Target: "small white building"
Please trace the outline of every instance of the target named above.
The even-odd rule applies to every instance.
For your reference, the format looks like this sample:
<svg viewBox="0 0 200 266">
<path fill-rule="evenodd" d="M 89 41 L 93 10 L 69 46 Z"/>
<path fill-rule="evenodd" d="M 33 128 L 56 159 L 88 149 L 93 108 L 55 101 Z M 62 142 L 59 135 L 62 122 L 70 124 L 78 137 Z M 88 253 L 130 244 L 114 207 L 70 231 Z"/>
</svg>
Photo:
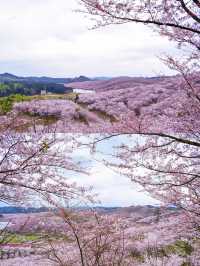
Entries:
<svg viewBox="0 0 200 266">
<path fill-rule="evenodd" d="M 41 90 L 41 95 L 46 95 L 47 94 L 47 90 L 46 89 L 42 89 L 44 90 Z"/>
</svg>

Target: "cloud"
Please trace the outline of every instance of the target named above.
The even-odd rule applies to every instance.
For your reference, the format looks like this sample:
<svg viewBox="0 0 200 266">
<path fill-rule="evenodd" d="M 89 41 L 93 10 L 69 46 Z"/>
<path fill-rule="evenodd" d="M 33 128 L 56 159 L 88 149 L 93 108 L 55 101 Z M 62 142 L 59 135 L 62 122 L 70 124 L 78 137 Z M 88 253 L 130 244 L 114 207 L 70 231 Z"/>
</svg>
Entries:
<svg viewBox="0 0 200 266">
<path fill-rule="evenodd" d="M 132 182 L 127 178 L 118 174 L 111 170 L 105 167 L 107 166 L 97 163 L 95 164 L 93 161 L 91 170 L 89 175 L 73 174 L 69 180 L 72 182 L 76 182 L 79 185 L 87 187 L 93 186 L 93 192 L 98 194 L 97 199 L 101 201 L 102 206 L 126 206 L 137 205 L 156 204 L 159 202 L 151 197 L 146 193 L 142 192 L 140 187 Z"/>
<path fill-rule="evenodd" d="M 159 37 L 147 28 L 141 25 L 128 24 L 111 26 L 95 30 L 87 30 L 91 25 L 91 21 L 80 13 L 74 12 L 75 9 L 79 7 L 76 0 L 36 0 L 32 1 L 28 0 L 0 0 L 0 34 L 1 38 L 0 51 L 0 72 L 6 71 L 24 75 L 34 75 L 71 76 L 83 74 L 91 76 L 104 75 L 108 76 L 125 75 L 151 75 L 158 71 L 168 72 L 167 68 L 156 58 L 156 55 L 165 51 L 173 50 L 175 47 L 164 38 Z"/>
<path fill-rule="evenodd" d="M 114 163 L 115 159 L 110 157 L 108 154 L 116 154 L 114 147 L 123 143 L 132 143 L 138 138 L 134 136 L 130 137 L 126 136 L 117 136 L 105 141 L 100 142 L 97 146 L 97 152 L 91 154 L 89 148 L 84 146 L 84 148 L 80 146 L 78 149 L 74 150 L 72 157 L 76 162 L 80 160 L 82 167 L 87 168 L 88 175 L 77 173 L 67 173 L 66 177 L 67 176 L 71 182 L 76 182 L 78 185 L 88 187 L 93 186 L 93 192 L 98 193 L 98 198 L 103 206 L 126 206 L 135 205 L 156 204 L 159 202 L 145 193 L 141 191 L 141 187 L 134 183 L 128 178 L 117 173 L 111 169 L 106 166 L 102 161 L 110 159 L 108 160 Z M 79 139 L 86 143 L 92 141 L 92 137 L 86 137 Z"/>
</svg>

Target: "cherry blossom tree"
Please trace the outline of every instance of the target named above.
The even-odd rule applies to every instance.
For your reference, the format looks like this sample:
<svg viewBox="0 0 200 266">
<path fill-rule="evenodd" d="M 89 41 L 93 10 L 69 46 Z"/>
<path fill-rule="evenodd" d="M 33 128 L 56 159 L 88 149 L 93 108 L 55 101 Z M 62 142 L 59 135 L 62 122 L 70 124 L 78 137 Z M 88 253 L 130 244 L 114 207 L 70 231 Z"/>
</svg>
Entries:
<svg viewBox="0 0 200 266">
<path fill-rule="evenodd" d="M 20 120 L 18 114 L 9 114 L 1 118 L 0 145 L 1 154 L 0 157 L 0 200 L 5 202 L 22 204 L 37 202 L 41 197 L 43 200 L 49 200 L 52 196 L 54 200 L 60 198 L 70 200 L 76 198 L 78 196 L 82 196 L 87 192 L 83 188 L 75 186 L 77 184 L 72 184 L 68 181 L 67 176 L 68 171 L 80 172 L 87 174 L 80 166 L 74 163 L 70 156 L 73 144 L 72 136 L 60 134 L 56 131 L 56 127 L 41 125 L 37 127 L 31 123 L 33 122 L 30 118 L 28 126 L 24 127 L 23 120 Z M 25 129 L 21 132 L 22 127 Z"/>
<path fill-rule="evenodd" d="M 76 212 L 64 209 L 60 209 L 59 215 L 62 219 L 64 223 L 63 225 L 63 229 L 65 233 L 65 240 L 59 245 L 50 240 L 48 241 L 49 247 L 49 259 L 55 262 L 59 265 L 79 265 L 83 266 L 102 265 L 129 265 L 130 259 L 128 256 L 128 250 L 125 250 L 125 242 L 124 230 L 126 226 L 125 222 L 120 220 L 120 217 L 110 216 L 101 216 L 96 212 L 91 210 L 79 212 Z"/>
<path fill-rule="evenodd" d="M 89 13 L 96 22 L 94 28 L 112 24 L 135 23 L 140 23 L 149 26 L 156 31 L 162 36 L 166 36 L 171 40 L 177 43 L 178 48 L 182 49 L 182 56 L 177 58 L 168 55 L 163 60 L 171 68 L 176 70 L 181 74 L 182 80 L 177 86 L 178 93 L 176 98 L 171 99 L 172 106 L 161 104 L 155 104 L 154 110 L 150 105 L 148 112 L 130 112 L 124 116 L 122 124 L 115 127 L 116 134 L 109 134 L 98 141 L 121 134 L 138 134 L 142 137 L 139 142 L 132 145 L 121 145 L 118 156 L 121 161 L 117 166 L 120 171 L 142 186 L 153 195 L 168 203 L 174 204 L 187 211 L 187 214 L 192 216 L 194 224 L 198 229 L 200 224 L 199 217 L 200 198 L 199 153 L 200 142 L 199 139 L 199 83 L 194 82 L 199 75 L 200 43 L 200 2 L 195 0 L 187 1 L 181 0 L 173 1 L 169 0 L 153 1 L 99 0 L 82 0 L 81 2 L 84 8 L 83 12 Z M 151 111 L 157 115 L 153 118 Z M 179 111 L 175 109 L 180 106 Z"/>
<path fill-rule="evenodd" d="M 183 69 L 185 75 L 199 69 L 199 58 L 200 42 L 199 38 L 200 32 L 200 14 L 199 16 L 200 5 L 199 1 L 193 0 L 189 1 L 181 0 L 174 1 L 168 0 L 153 1 L 143 0 L 139 1 L 119 0 L 109 1 L 111 0 L 81 0 L 80 3 L 84 6 L 83 12 L 89 13 L 96 22 L 93 28 L 113 24 L 138 23 L 150 26 L 154 30 L 158 32 L 162 36 L 166 36 L 171 40 L 175 41 L 179 48 L 187 47 L 187 52 L 182 53 L 181 60 L 175 60 L 173 56 L 168 56 L 165 62 L 171 67 L 182 72 L 183 74 Z"/>
<path fill-rule="evenodd" d="M 151 1 L 143 0 L 139 1 L 113 0 L 114 1 L 106 0 L 81 0 L 81 2 L 85 8 L 84 11 L 94 16 L 95 16 L 97 24 L 95 25 L 96 27 L 103 26 L 111 24 L 121 24 L 131 22 L 138 23 L 142 23 L 148 25 L 156 26 L 158 31 L 162 34 L 165 35 L 178 42 L 179 44 L 186 43 L 190 44 L 194 46 L 199 50 L 199 39 L 198 35 L 200 34 L 199 24 L 200 22 L 199 11 L 200 5 L 198 0 L 185 1 L 183 0 L 172 1 L 170 0 Z"/>
</svg>

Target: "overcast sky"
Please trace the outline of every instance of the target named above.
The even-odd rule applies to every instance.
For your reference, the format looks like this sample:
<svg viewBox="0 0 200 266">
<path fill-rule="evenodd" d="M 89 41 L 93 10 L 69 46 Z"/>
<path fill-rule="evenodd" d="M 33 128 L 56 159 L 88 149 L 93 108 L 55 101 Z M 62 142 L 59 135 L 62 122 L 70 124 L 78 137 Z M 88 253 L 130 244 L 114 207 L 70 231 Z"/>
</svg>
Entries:
<svg viewBox="0 0 200 266">
<path fill-rule="evenodd" d="M 151 32 L 148 28 L 140 25 L 126 24 L 118 26 L 111 26 L 94 30 L 88 30 L 92 23 L 80 13 L 73 11 L 78 7 L 77 0 L 0 0 L 0 72 L 10 72 L 19 75 L 27 75 L 72 76 L 84 75 L 91 76 L 110 76 L 127 75 L 131 76 L 140 75 L 152 75 L 169 74 L 169 70 L 155 57 L 163 53 L 176 52 L 173 44 Z"/>
<path fill-rule="evenodd" d="M 98 144 L 96 148 L 96 153 L 91 153 L 88 146 L 81 146 L 73 151 L 72 157 L 75 162 L 79 162 L 84 169 L 89 173 L 88 175 L 77 173 L 67 173 L 66 175 L 71 182 L 75 182 L 79 185 L 86 187 L 93 186 L 93 192 L 98 194 L 96 199 L 100 201 L 102 206 L 126 206 L 137 205 L 158 204 L 159 202 L 151 197 L 141 189 L 138 185 L 134 183 L 128 178 L 122 175 L 120 175 L 118 171 L 114 171 L 110 168 L 107 167 L 103 161 L 105 160 L 115 163 L 116 157 L 110 156 L 108 154 L 116 154 L 117 150 L 115 147 L 119 145 L 126 144 L 132 146 L 137 137 L 133 136 L 132 137 L 124 136 L 117 136 L 103 141 Z M 93 139 L 92 135 L 89 136 L 79 137 L 83 144 L 84 143 L 91 142 Z"/>
</svg>

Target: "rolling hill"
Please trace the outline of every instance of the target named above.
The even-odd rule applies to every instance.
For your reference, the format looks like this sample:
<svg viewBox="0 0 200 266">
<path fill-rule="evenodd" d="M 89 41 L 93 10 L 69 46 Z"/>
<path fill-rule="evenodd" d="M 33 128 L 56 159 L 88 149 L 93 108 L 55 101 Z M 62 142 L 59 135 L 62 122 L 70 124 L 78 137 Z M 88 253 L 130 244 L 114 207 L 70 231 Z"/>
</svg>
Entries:
<svg viewBox="0 0 200 266">
<path fill-rule="evenodd" d="M 32 76 L 26 77 L 17 76 L 9 73 L 2 73 L 4 74 L 0 74 L 0 82 L 17 82 L 34 83 L 68 83 L 88 81 L 90 80 L 88 77 L 82 76 L 77 77 L 73 78 L 55 78 L 43 76 L 41 77 Z"/>
</svg>

